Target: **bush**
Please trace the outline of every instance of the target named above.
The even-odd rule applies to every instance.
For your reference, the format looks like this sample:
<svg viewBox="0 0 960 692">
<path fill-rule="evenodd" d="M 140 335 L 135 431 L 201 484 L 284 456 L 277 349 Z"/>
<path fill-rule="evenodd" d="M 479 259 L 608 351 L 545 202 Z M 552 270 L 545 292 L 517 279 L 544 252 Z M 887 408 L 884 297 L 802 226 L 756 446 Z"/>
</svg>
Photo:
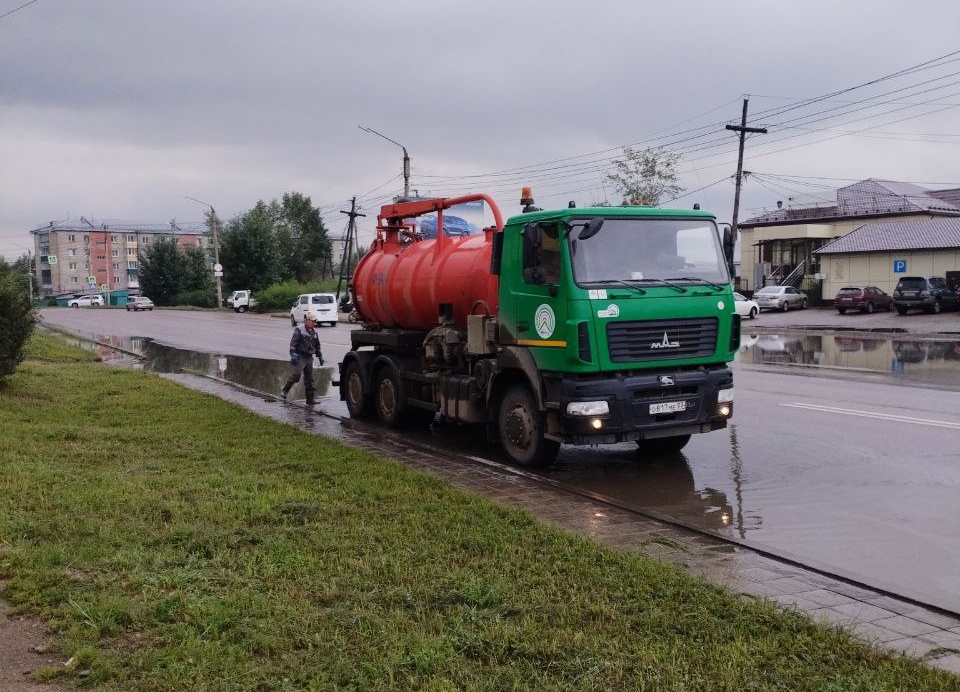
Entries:
<svg viewBox="0 0 960 692">
<path fill-rule="evenodd" d="M 288 281 L 281 284 L 276 284 L 254 294 L 257 304 L 255 310 L 260 313 L 288 311 L 297 297 L 304 293 L 329 292 L 335 290 L 335 283 L 334 288 L 324 287 L 329 285 L 329 282 L 320 283 L 314 282 L 302 284 L 294 281 Z"/>
<path fill-rule="evenodd" d="M 14 372 L 18 364 L 23 360 L 24 346 L 35 326 L 36 314 L 31 305 L 28 286 L 26 280 L 11 272 L 0 274 L 0 384 Z"/>
<path fill-rule="evenodd" d="M 216 295 L 209 290 L 203 289 L 199 290 L 188 291 L 176 294 L 172 303 L 177 306 L 190 306 L 206 308 L 211 308 L 216 307 Z"/>
</svg>

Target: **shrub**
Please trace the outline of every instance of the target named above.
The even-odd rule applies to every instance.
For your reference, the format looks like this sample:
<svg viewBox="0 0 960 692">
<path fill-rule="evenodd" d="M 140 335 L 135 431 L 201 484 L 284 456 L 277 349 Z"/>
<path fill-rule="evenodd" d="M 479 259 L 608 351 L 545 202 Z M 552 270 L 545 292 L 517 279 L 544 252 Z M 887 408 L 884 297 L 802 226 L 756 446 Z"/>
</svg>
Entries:
<svg viewBox="0 0 960 692">
<path fill-rule="evenodd" d="M 190 306 L 208 308 L 216 307 L 216 295 L 209 290 L 201 289 L 199 290 L 187 291 L 177 294 L 174 298 L 173 304 L 177 306 Z"/>
<path fill-rule="evenodd" d="M 15 273 L 9 272 L 0 274 L 0 384 L 14 372 L 17 366 L 23 359 L 23 348 L 35 325 L 36 314 L 32 307 L 29 295 L 29 288 L 25 280 Z"/>
<path fill-rule="evenodd" d="M 289 281 L 273 285 L 255 294 L 257 302 L 256 311 L 262 313 L 288 311 L 297 297 L 303 293 L 326 292 L 333 289 L 323 288 L 324 284 L 312 282 L 303 284 L 293 281 Z"/>
</svg>

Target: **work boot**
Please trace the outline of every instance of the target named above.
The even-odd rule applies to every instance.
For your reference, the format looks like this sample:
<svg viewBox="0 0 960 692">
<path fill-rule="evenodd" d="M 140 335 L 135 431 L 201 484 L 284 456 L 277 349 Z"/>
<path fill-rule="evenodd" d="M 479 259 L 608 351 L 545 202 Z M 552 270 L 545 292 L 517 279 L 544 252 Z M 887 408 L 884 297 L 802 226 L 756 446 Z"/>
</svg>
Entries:
<svg viewBox="0 0 960 692">
<path fill-rule="evenodd" d="M 312 406 L 316 403 L 315 400 L 315 394 L 314 390 L 306 390 L 306 406 Z"/>
<path fill-rule="evenodd" d="M 281 388 L 280 393 L 281 399 L 285 401 L 289 392 L 290 387 L 289 385 L 285 385 Z"/>
</svg>

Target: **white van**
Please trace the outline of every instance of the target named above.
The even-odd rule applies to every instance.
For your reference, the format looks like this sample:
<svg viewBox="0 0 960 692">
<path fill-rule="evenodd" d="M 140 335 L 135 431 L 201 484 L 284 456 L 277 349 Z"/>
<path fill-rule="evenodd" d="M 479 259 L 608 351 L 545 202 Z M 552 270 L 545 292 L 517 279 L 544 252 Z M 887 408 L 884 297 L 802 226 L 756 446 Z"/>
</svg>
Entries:
<svg viewBox="0 0 960 692">
<path fill-rule="evenodd" d="M 302 322 L 307 311 L 314 311 L 317 324 L 327 324 L 331 326 L 336 326 L 338 319 L 336 297 L 334 293 L 312 293 L 308 294 L 300 294 L 291 308 L 290 314 L 292 326 Z"/>
</svg>

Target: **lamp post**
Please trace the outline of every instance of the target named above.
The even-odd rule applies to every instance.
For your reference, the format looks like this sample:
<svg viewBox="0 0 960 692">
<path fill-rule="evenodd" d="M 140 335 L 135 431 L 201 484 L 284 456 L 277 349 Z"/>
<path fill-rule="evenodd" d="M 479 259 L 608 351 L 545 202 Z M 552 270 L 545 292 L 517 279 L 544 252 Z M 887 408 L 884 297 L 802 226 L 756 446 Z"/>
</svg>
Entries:
<svg viewBox="0 0 960 692">
<path fill-rule="evenodd" d="M 211 215 L 210 222 L 213 235 L 213 239 L 215 258 L 215 265 L 214 270 L 216 283 L 217 297 L 217 309 L 223 306 L 222 293 L 222 268 L 220 264 L 219 253 L 219 240 L 218 233 L 219 221 L 214 208 L 211 204 L 189 196 L 184 196 L 185 199 L 196 202 L 205 206 L 209 207 Z"/>
<path fill-rule="evenodd" d="M 33 289 L 34 271 L 32 259 L 32 251 L 27 247 L 14 242 L 13 244 L 21 248 L 27 252 L 27 257 L 28 271 L 27 275 L 29 279 L 29 295 L 31 306 L 33 305 Z"/>
<path fill-rule="evenodd" d="M 403 151 L 403 164 L 404 186 L 404 198 L 409 197 L 410 160 L 407 150 L 404 146 L 392 139 L 368 127 L 358 126 L 358 128 L 364 131 L 378 136 L 398 146 L 400 146 Z"/>
</svg>

